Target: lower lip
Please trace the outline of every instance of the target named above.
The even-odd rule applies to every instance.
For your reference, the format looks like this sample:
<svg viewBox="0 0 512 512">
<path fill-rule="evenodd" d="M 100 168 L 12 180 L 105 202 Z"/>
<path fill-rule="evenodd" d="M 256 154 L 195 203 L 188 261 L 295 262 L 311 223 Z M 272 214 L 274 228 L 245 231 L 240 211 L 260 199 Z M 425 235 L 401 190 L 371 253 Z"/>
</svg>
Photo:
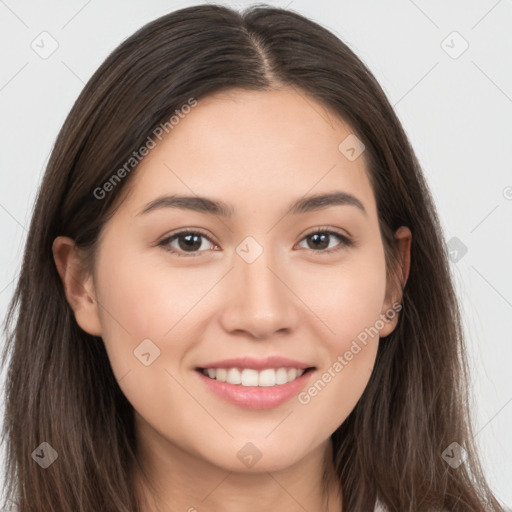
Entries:
<svg viewBox="0 0 512 512">
<path fill-rule="evenodd" d="M 282 404 L 298 394 L 305 386 L 311 375 L 315 371 L 310 369 L 302 375 L 291 382 L 285 384 L 265 387 L 235 385 L 224 382 L 220 382 L 205 375 L 199 370 L 195 370 L 207 387 L 214 393 L 229 402 L 240 407 L 252 409 L 268 409 L 276 407 Z"/>
</svg>

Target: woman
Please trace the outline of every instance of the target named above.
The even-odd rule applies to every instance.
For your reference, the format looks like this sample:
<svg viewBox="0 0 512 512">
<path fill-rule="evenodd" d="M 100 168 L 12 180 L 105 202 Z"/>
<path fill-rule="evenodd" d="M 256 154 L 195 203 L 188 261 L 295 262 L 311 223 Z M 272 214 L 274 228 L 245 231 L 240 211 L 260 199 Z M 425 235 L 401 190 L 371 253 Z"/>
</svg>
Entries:
<svg viewBox="0 0 512 512">
<path fill-rule="evenodd" d="M 437 214 L 417 160 L 397 117 L 376 80 L 347 46 L 324 28 L 291 11 L 259 6 L 240 14 L 223 6 L 201 5 L 174 12 L 144 26 L 109 56 L 81 92 L 56 141 L 35 207 L 22 270 L 8 318 L 6 411 L 4 432 L 7 442 L 9 491 L 19 511 L 321 510 L 326 511 L 503 511 L 484 480 L 474 447 L 466 399 L 466 364 L 460 322 Z"/>
</svg>

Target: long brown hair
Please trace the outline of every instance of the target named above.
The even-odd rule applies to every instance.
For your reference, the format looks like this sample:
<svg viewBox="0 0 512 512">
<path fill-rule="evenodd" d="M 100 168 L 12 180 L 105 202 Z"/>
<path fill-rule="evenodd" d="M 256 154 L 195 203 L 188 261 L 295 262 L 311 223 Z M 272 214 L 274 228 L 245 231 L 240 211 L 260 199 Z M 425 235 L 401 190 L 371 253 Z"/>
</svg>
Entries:
<svg viewBox="0 0 512 512">
<path fill-rule="evenodd" d="M 170 13 L 144 26 L 115 49 L 85 86 L 58 135 L 37 198 L 27 240 L 21 272 L 5 323 L 7 340 L 1 365 L 8 363 L 3 434 L 7 457 L 7 497 L 17 503 L 18 511 L 134 512 L 140 509 L 133 491 L 132 470 L 138 462 L 132 407 L 121 391 L 101 340 L 81 330 L 68 303 L 52 255 L 52 243 L 58 235 L 70 236 L 93 259 L 101 230 L 116 209 L 136 167 L 99 199 L 95 189 L 101 188 L 162 123 L 191 98 L 199 99 L 223 89 L 265 90 L 284 85 L 323 104 L 350 124 L 365 146 L 369 174 L 376 199 L 387 264 L 391 261 L 394 231 L 403 224 L 412 230 L 411 267 L 397 329 L 379 345 L 375 367 L 365 392 L 349 416 L 332 435 L 334 463 L 343 493 L 343 512 L 369 512 L 378 498 L 390 511 L 450 510 L 459 512 L 503 511 L 484 479 L 474 447 L 468 404 L 467 364 L 461 325 L 440 225 L 421 168 L 398 119 L 379 84 L 358 57 L 328 30 L 290 10 L 256 5 L 241 13 L 218 5 L 199 5 Z M 33 460 L 32 453 L 44 440 L 56 450 L 59 460 L 44 470 Z M 441 454 L 455 441 L 468 453 L 464 463 L 453 468 Z"/>
</svg>

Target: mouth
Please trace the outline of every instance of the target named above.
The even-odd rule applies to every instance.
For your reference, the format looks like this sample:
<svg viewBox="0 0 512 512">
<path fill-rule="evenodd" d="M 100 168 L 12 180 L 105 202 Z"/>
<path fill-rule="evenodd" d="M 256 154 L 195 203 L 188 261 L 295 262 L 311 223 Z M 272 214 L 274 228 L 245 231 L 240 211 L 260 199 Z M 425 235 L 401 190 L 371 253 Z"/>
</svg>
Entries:
<svg viewBox="0 0 512 512">
<path fill-rule="evenodd" d="M 293 367 L 268 368 L 260 370 L 249 368 L 230 367 L 228 368 L 197 368 L 197 370 L 210 379 L 234 385 L 249 387 L 268 387 L 281 386 L 292 382 L 301 377 L 302 375 L 315 369 L 314 367 L 300 368 Z"/>
<path fill-rule="evenodd" d="M 278 357 L 262 359 L 246 358 L 220 361 L 195 368 L 196 373 L 206 389 L 214 395 L 238 407 L 253 409 L 268 409 L 276 407 L 297 396 L 310 380 L 317 368 L 300 362 Z"/>
</svg>

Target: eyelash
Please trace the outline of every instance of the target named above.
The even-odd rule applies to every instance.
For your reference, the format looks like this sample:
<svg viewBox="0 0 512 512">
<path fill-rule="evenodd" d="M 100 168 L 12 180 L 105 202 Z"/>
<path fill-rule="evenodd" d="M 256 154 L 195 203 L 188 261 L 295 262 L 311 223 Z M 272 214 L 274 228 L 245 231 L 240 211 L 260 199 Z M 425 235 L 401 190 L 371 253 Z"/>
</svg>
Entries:
<svg viewBox="0 0 512 512">
<path fill-rule="evenodd" d="M 163 249 L 179 257 L 195 257 L 200 255 L 204 251 L 186 252 L 181 252 L 173 248 L 169 244 L 170 242 L 184 235 L 200 235 L 205 238 L 214 245 L 216 245 L 205 232 L 199 229 L 195 229 L 193 230 L 184 230 L 171 235 L 160 241 L 157 245 L 163 247 Z M 331 229 L 325 228 L 316 228 L 315 230 L 305 235 L 301 240 L 301 242 L 311 236 L 317 234 L 324 234 L 333 235 L 339 238 L 341 242 L 339 245 L 334 248 L 321 250 L 307 249 L 312 252 L 323 256 L 332 254 L 344 248 L 355 246 L 355 242 L 349 237 Z"/>
</svg>

